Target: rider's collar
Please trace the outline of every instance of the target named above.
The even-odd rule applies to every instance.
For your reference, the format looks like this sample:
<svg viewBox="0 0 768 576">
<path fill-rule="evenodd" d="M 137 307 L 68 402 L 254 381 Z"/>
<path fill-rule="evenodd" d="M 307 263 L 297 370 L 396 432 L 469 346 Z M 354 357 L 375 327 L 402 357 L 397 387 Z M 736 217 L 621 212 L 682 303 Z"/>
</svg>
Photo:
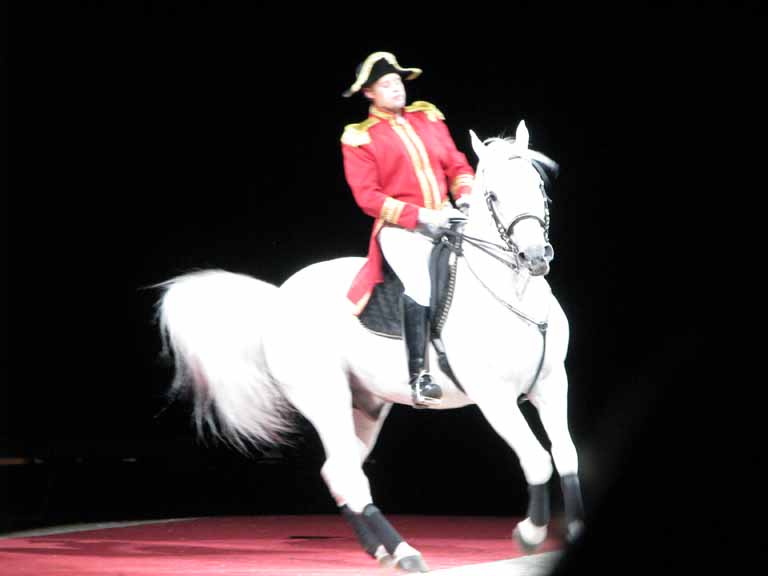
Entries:
<svg viewBox="0 0 768 576">
<path fill-rule="evenodd" d="M 369 109 L 369 114 L 378 118 L 391 121 L 396 119 L 399 115 L 384 110 L 379 108 L 372 104 Z"/>
</svg>

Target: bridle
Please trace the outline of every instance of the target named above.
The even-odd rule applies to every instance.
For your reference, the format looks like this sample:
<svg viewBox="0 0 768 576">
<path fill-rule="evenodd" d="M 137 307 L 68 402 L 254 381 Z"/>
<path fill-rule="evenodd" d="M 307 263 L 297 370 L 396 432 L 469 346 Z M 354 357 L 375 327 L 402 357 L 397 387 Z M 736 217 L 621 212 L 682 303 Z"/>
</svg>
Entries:
<svg viewBox="0 0 768 576">
<path fill-rule="evenodd" d="M 496 205 L 498 198 L 494 191 L 486 187 L 484 191 L 484 195 L 488 209 L 493 219 L 500 237 L 509 250 L 516 259 L 520 251 L 520 247 L 513 241 L 514 227 L 523 220 L 531 219 L 539 223 L 543 230 L 545 241 L 550 242 L 548 237 L 550 221 L 549 210 L 548 206 L 551 201 L 546 192 L 545 181 L 549 181 L 545 170 L 537 165 L 536 161 L 520 156 L 514 156 L 509 159 L 520 158 L 529 161 L 534 168 L 536 169 L 540 176 L 539 188 L 543 198 L 544 204 L 544 219 L 532 213 L 522 213 L 514 217 L 506 228 L 502 222 L 502 218 L 499 215 L 499 210 Z"/>
<path fill-rule="evenodd" d="M 454 231 L 446 231 L 447 235 L 458 237 L 476 247 L 487 254 L 495 258 L 514 270 L 518 270 L 518 258 L 521 250 L 513 238 L 515 226 L 522 221 L 531 219 L 537 222 L 543 230 L 545 242 L 549 245 L 549 233 L 550 219 L 549 204 L 551 200 L 546 190 L 551 186 L 551 181 L 547 173 L 547 169 L 552 171 L 555 176 L 559 169 L 557 164 L 545 156 L 533 151 L 528 151 L 526 155 L 515 155 L 508 159 L 518 158 L 529 161 L 540 176 L 539 189 L 542 195 L 544 206 L 544 217 L 542 218 L 535 214 L 526 212 L 517 215 L 505 226 L 497 204 L 499 196 L 491 189 L 484 186 L 483 194 L 485 199 L 487 208 L 493 220 L 500 238 L 504 244 L 501 245 Z M 513 260 L 508 260 L 500 257 L 490 250 L 486 246 L 495 248 L 504 252 L 511 253 Z M 485 168 L 481 168 L 482 182 L 485 183 Z"/>
</svg>

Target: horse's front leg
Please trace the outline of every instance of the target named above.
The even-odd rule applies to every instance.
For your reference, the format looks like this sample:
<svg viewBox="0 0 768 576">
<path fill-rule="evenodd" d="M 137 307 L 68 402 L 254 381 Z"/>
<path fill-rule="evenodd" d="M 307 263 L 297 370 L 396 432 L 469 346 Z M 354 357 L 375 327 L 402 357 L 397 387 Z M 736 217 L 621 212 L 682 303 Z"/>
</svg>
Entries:
<svg viewBox="0 0 768 576">
<path fill-rule="evenodd" d="M 550 374 L 538 384 L 529 398 L 538 411 L 540 418 L 551 443 L 552 456 L 561 480 L 566 520 L 566 538 L 570 543 L 582 532 L 584 515 L 578 472 L 578 455 L 569 430 L 567 411 L 567 396 L 568 388 L 567 375 L 563 364 L 553 367 Z"/>
<path fill-rule="evenodd" d="M 529 499 L 527 513 L 527 517 L 516 526 L 514 536 L 526 551 L 531 552 L 537 549 L 546 539 L 550 515 L 548 484 L 553 471 L 551 459 L 531 430 L 524 416 L 519 410 L 513 388 L 508 383 L 499 383 L 495 386 L 489 383 L 482 391 L 472 391 L 472 397 L 494 430 L 507 442 L 517 455 L 528 485 Z"/>
</svg>

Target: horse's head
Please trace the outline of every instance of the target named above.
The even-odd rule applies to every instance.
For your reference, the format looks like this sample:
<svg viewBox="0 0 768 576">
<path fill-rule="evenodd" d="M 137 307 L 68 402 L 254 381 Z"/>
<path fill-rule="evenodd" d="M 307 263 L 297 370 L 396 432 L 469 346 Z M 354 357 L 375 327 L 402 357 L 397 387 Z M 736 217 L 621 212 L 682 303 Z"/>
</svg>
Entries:
<svg viewBox="0 0 768 576">
<path fill-rule="evenodd" d="M 473 149 L 478 157 L 477 173 L 472 200 L 472 214 L 476 216 L 480 209 L 479 203 L 484 202 L 487 213 L 499 236 L 514 255 L 518 266 L 527 270 L 533 275 L 546 275 L 549 271 L 549 263 L 555 254 L 548 238 L 549 221 L 548 198 L 545 183 L 549 181 L 549 173 L 556 175 L 558 168 L 557 164 L 545 156 L 528 148 L 529 135 L 525 124 L 522 120 L 518 125 L 514 139 L 491 138 L 483 142 L 470 130 Z"/>
</svg>

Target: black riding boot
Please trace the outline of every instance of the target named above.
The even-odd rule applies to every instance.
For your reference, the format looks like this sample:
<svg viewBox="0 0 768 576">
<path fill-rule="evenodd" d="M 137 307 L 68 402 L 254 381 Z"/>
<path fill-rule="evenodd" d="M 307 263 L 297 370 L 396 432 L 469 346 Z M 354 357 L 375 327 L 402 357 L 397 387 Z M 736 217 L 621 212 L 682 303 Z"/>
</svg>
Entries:
<svg viewBox="0 0 768 576">
<path fill-rule="evenodd" d="M 429 308 L 420 305 L 406 295 L 403 295 L 402 317 L 403 333 L 408 355 L 408 364 L 410 383 L 413 393 L 414 407 L 419 408 L 438 405 L 442 396 L 442 390 L 432 379 L 428 371 L 429 317 Z"/>
</svg>

